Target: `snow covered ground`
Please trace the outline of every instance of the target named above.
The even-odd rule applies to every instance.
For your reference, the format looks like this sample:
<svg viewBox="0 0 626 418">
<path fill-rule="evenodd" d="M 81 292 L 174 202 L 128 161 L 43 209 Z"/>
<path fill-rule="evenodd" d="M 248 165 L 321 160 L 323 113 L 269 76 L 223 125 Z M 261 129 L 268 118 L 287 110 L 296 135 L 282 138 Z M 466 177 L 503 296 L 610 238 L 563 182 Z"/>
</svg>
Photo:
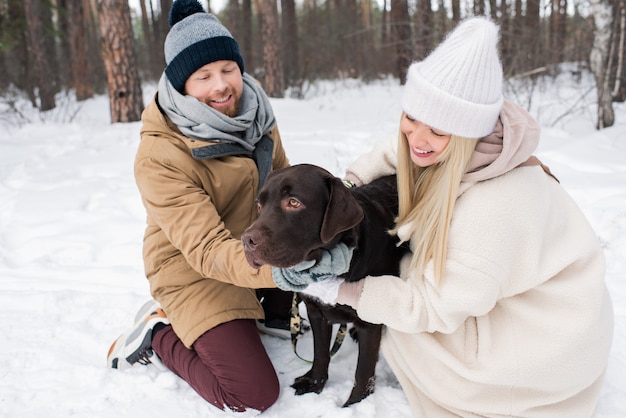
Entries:
<svg viewBox="0 0 626 418">
<path fill-rule="evenodd" d="M 232 414 L 212 408 L 174 374 L 141 365 L 125 372 L 105 368 L 105 355 L 112 341 L 130 326 L 137 309 L 149 298 L 148 285 L 143 273 L 141 247 L 145 216 L 133 178 L 132 169 L 140 123 L 110 125 L 107 97 L 100 96 L 79 105 L 67 98 L 57 109 L 40 116 L 21 101 L 16 104 L 24 117 L 8 116 L 0 103 L 0 325 L 0 417 L 71 417 L 199 417 L 250 416 L 254 413 Z M 616 106 L 617 126 L 597 132 L 594 127 L 593 93 L 587 93 L 590 79 L 575 80 L 558 78 L 536 88 L 531 102 L 520 87 L 509 85 L 509 95 L 531 105 L 531 109 L 544 127 L 538 157 L 549 166 L 586 213 L 604 245 L 607 259 L 607 281 L 614 300 L 615 334 L 606 381 L 595 417 L 609 418 L 626 416 L 626 141 L 626 105 Z M 366 86 L 355 79 L 309 86 L 306 100 L 272 99 L 287 153 L 292 163 L 317 163 L 340 177 L 353 159 L 370 148 L 373 143 L 395 134 L 400 113 L 398 83 L 388 79 Z M 356 345 L 348 339 L 331 363 L 329 381 L 323 393 L 296 397 L 289 385 L 310 366 L 294 356 L 289 342 L 264 335 L 263 340 L 277 370 L 283 389 L 278 402 L 262 415 L 268 417 L 330 418 L 409 417 L 407 401 L 384 360 L 379 361 L 376 392 L 356 406 L 341 408 L 351 389 L 356 358 Z M 312 357 L 310 334 L 297 345 L 303 357 Z M 154 85 L 143 87 L 147 101 L 154 92 Z"/>
</svg>

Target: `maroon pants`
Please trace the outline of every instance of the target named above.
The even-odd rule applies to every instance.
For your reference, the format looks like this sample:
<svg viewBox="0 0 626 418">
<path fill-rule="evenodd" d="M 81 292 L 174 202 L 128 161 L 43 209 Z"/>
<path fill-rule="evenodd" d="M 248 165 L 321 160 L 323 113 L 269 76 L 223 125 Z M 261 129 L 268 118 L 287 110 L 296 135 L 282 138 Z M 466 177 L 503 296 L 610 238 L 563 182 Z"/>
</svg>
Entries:
<svg viewBox="0 0 626 418">
<path fill-rule="evenodd" d="M 274 368 L 263 346 L 254 319 L 239 319 L 222 324 L 208 331 L 196 340 L 191 350 L 185 347 L 169 325 L 156 333 L 153 339 L 153 348 L 167 367 L 187 382 L 199 394 L 206 400 L 220 409 L 229 409 L 240 412 L 250 409 L 263 411 L 270 407 L 277 399 L 279 394 L 279 382 Z"/>
</svg>

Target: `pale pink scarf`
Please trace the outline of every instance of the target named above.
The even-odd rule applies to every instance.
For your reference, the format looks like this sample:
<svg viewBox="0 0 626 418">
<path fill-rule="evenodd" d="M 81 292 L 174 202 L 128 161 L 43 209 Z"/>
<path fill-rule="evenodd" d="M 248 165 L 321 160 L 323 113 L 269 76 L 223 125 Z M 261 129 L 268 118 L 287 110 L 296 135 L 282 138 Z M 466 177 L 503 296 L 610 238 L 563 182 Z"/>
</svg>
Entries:
<svg viewBox="0 0 626 418">
<path fill-rule="evenodd" d="M 505 173 L 516 167 L 527 160 L 537 148 L 540 134 L 540 127 L 531 115 L 523 108 L 509 100 L 505 100 L 500 116 L 492 134 L 480 139 L 476 147 L 465 174 L 463 182 L 473 183 L 493 178 Z"/>
</svg>

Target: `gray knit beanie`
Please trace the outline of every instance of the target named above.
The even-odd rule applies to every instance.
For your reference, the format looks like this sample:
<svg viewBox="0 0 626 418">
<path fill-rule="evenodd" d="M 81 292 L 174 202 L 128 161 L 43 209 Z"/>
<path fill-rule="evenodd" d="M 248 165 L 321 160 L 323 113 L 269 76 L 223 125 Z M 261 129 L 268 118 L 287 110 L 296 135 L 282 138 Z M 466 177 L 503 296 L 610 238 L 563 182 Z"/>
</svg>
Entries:
<svg viewBox="0 0 626 418">
<path fill-rule="evenodd" d="M 472 138 L 480 138 L 492 133 L 498 119 L 503 103 L 502 87 L 503 81 L 503 72 L 497 49 L 498 37 L 498 27 L 489 19 L 482 17 L 474 17 L 461 22 L 433 52 L 422 61 L 414 63 L 409 67 L 401 104 L 404 112 L 413 118 L 431 127 L 455 135 Z"/>
<path fill-rule="evenodd" d="M 203 66 L 212 62 L 223 60 L 236 61 L 243 75 L 244 69 L 244 63 L 237 43 L 230 33 L 214 15 L 205 12 L 201 4 L 196 0 L 175 0 L 170 11 L 168 22 L 171 28 L 165 40 L 164 50 L 167 67 L 164 72 L 172 85 L 178 92 L 183 93 L 185 83 L 191 74 Z"/>
</svg>

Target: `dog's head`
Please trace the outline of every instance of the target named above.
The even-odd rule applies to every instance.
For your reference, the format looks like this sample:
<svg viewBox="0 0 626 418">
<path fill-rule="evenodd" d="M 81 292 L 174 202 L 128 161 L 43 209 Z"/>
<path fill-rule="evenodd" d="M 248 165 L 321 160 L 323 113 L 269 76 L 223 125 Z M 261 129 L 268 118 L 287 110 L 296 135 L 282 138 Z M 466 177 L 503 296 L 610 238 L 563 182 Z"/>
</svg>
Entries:
<svg viewBox="0 0 626 418">
<path fill-rule="evenodd" d="M 356 245 L 357 233 L 353 230 L 363 219 L 363 211 L 350 191 L 343 184 L 341 180 L 322 168 L 314 165 L 301 164 L 270 172 L 257 198 L 258 218 L 241 236 L 247 260 L 252 267 L 258 268 L 265 264 L 280 267 L 289 267 L 306 260 L 319 259 L 322 249 L 341 241 L 351 246 Z"/>
</svg>

